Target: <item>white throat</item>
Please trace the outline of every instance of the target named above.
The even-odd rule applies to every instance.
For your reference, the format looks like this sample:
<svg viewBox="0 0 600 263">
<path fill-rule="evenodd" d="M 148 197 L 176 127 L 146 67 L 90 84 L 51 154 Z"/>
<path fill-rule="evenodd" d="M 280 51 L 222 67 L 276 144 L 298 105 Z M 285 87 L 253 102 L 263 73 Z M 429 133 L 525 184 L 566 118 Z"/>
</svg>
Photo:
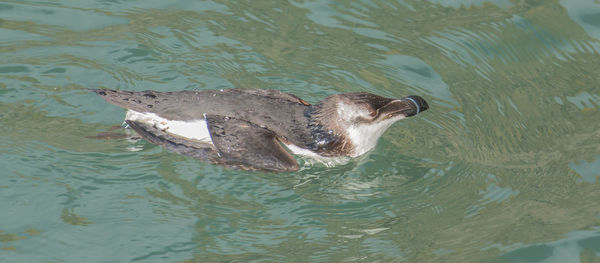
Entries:
<svg viewBox="0 0 600 263">
<path fill-rule="evenodd" d="M 374 148 L 378 140 L 383 134 L 391 125 L 397 121 L 405 118 L 406 117 L 400 114 L 392 118 L 379 122 L 371 124 L 361 124 L 353 125 L 347 128 L 346 131 L 348 137 L 351 141 L 354 146 L 354 150 L 351 156 L 356 157 L 364 154 Z"/>
</svg>

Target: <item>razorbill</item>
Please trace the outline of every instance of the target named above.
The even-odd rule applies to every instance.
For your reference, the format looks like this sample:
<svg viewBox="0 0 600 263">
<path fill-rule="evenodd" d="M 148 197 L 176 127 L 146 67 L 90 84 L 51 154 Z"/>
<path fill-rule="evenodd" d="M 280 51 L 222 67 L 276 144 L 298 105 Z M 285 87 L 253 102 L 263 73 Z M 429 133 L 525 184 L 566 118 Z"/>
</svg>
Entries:
<svg viewBox="0 0 600 263">
<path fill-rule="evenodd" d="M 299 169 L 299 165 L 286 149 L 295 154 L 318 158 L 343 157 L 356 157 L 364 154 L 373 148 L 381 135 L 396 121 L 415 115 L 428 109 L 428 103 L 420 96 L 410 96 L 400 99 L 387 98 L 366 92 L 343 93 L 329 96 L 313 106 L 296 96 L 275 90 L 249 89 L 235 89 L 167 92 L 145 91 L 134 92 L 103 89 L 91 89 L 110 103 L 128 109 L 125 122 L 142 137 L 154 144 L 160 145 L 171 151 L 229 167 L 246 170 L 295 171 Z"/>
</svg>

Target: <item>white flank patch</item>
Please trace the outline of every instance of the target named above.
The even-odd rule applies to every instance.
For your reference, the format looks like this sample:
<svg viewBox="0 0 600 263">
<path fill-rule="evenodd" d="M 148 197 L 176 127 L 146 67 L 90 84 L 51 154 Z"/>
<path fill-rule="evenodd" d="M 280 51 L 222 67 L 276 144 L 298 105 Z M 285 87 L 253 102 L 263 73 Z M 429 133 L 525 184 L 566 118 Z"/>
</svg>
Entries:
<svg viewBox="0 0 600 263">
<path fill-rule="evenodd" d="M 313 158 L 325 158 L 327 157 L 323 157 L 314 152 L 307 149 L 301 148 L 293 144 L 285 144 L 286 147 L 295 154 Z"/>
<path fill-rule="evenodd" d="M 311 164 L 315 163 L 310 160 L 316 161 L 323 164 L 328 167 L 331 167 L 347 163 L 351 159 L 347 157 L 325 157 L 318 154 L 312 151 L 307 149 L 301 148 L 293 144 L 283 144 L 293 153 L 302 156 L 311 158 L 309 160 L 305 160 L 307 164 Z"/>
<path fill-rule="evenodd" d="M 349 137 L 355 147 L 352 157 L 356 157 L 364 154 L 374 148 L 378 140 L 383 134 L 391 125 L 397 121 L 406 118 L 401 114 L 392 118 L 379 122 L 371 124 L 361 124 L 354 126 L 349 127 L 347 130 L 348 137 Z"/>
<path fill-rule="evenodd" d="M 136 121 L 149 124 L 168 133 L 179 136 L 212 144 L 212 142 L 206 121 L 202 119 L 190 121 L 182 121 L 165 119 L 153 113 L 146 112 L 142 113 L 131 110 L 128 110 L 125 120 Z"/>
</svg>

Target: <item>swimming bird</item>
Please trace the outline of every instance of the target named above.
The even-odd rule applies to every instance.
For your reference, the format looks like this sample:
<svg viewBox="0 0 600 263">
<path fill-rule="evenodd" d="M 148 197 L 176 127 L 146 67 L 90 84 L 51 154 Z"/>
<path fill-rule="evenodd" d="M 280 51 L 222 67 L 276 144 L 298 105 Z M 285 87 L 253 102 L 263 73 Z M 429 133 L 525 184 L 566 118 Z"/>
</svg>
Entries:
<svg viewBox="0 0 600 263">
<path fill-rule="evenodd" d="M 233 89 L 165 92 L 149 91 L 125 91 L 105 89 L 91 89 L 110 103 L 127 109 L 125 122 L 143 138 L 154 144 L 160 145 L 171 151 L 228 167 L 246 170 L 260 170 L 280 172 L 299 170 L 299 165 L 290 153 L 317 158 L 356 157 L 364 154 L 374 148 L 378 140 L 389 126 L 397 121 L 415 115 L 428 109 L 428 103 L 420 96 L 408 96 L 401 99 L 388 98 L 365 92 L 344 93 L 328 96 L 319 103 L 312 105 L 294 95 L 275 90 L 255 89 Z"/>
</svg>

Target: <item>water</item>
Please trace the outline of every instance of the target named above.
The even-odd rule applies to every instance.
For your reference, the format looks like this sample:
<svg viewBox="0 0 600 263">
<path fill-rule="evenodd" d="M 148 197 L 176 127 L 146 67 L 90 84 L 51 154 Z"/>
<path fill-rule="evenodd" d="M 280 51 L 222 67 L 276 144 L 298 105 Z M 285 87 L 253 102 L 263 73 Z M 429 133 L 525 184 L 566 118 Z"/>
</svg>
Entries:
<svg viewBox="0 0 600 263">
<path fill-rule="evenodd" d="M 275 262 L 597 262 L 600 258 L 600 40 L 600 2 L 592 0 L 498 1 L 469 0 L 393 1 L 130 1 L 122 0 L 88 1 L 57 0 L 49 1 L 2 1 L 0 7 L 0 262 Z M 122 132 L 123 109 L 108 104 L 85 88 L 99 87 L 158 91 L 234 88 L 271 88 L 295 94 L 313 104 L 329 94 L 364 90 L 393 98 L 417 94 L 427 98 L 431 110 L 393 125 L 369 155 L 333 168 L 307 164 L 296 174 L 274 174 L 228 170 L 168 152 L 144 141 L 93 139 L 100 132 Z"/>
</svg>

